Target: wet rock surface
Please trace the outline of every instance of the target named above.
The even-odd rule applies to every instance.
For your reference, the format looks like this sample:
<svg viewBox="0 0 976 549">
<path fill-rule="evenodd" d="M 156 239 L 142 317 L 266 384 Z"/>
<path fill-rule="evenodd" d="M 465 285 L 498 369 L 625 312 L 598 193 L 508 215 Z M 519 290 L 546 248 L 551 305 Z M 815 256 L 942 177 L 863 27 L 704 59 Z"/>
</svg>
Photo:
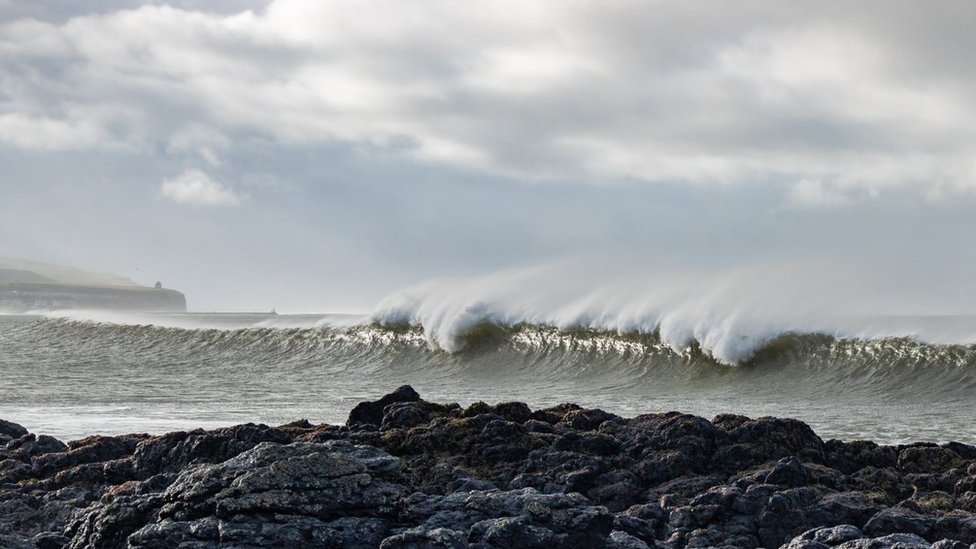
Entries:
<svg viewBox="0 0 976 549">
<path fill-rule="evenodd" d="M 807 425 L 795 420 L 722 415 L 711 420 L 675 412 L 626 418 L 569 404 L 536 411 L 521 403 L 456 405 L 426 402 L 411 387 L 402 387 L 380 400 L 356 405 L 346 425 L 313 425 L 304 420 L 277 427 L 250 424 L 215 430 L 88 438 L 66 444 L 0 419 L 0 548 L 326 547 L 441 548 L 608 548 L 625 549 L 706 547 L 869 548 L 976 548 L 976 448 L 962 444 L 882 446 L 869 442 L 822 441 Z"/>
</svg>

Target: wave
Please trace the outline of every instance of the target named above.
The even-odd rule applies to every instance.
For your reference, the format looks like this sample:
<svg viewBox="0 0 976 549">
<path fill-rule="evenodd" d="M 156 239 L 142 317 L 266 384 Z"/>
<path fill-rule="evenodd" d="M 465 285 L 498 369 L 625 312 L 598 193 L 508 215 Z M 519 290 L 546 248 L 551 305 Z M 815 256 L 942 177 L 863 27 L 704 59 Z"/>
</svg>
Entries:
<svg viewBox="0 0 976 549">
<path fill-rule="evenodd" d="M 598 261 L 555 264 L 495 273 L 475 278 L 433 281 L 392 293 L 366 315 L 150 314 L 73 311 L 48 315 L 57 318 L 190 329 L 242 330 L 247 329 L 319 329 L 341 333 L 361 333 L 368 328 L 392 332 L 407 330 L 422 337 L 431 348 L 459 354 L 481 339 L 514 334 L 553 332 L 606 341 L 608 346 L 626 346 L 636 340 L 652 343 L 657 352 L 666 346 L 676 355 L 696 353 L 730 367 L 749 362 L 787 335 L 825 336 L 840 340 L 865 340 L 910 339 L 921 345 L 976 345 L 976 316 L 946 314 L 934 316 L 903 314 L 913 310 L 912 301 L 928 303 L 924 290 L 890 283 L 891 273 L 814 260 L 805 263 L 781 265 L 757 265 L 730 271 L 667 270 L 653 266 L 625 266 Z"/>
<path fill-rule="evenodd" d="M 588 276 L 585 269 L 549 267 L 510 271 L 475 279 L 433 282 L 398 292 L 383 300 L 368 318 L 377 324 L 420 326 L 431 346 L 453 352 L 464 350 L 471 332 L 487 325 L 507 329 L 523 326 L 550 327 L 563 332 L 579 331 L 612 334 L 622 338 L 650 336 L 679 354 L 694 348 L 721 363 L 731 365 L 747 362 L 757 353 L 786 334 L 822 335 L 840 339 L 875 339 L 908 338 L 923 344 L 966 345 L 976 344 L 976 317 L 961 315 L 932 316 L 877 313 L 904 304 L 905 298 L 869 291 L 870 283 L 851 284 L 856 278 L 839 268 L 829 276 L 810 277 L 808 265 L 742 270 L 733 273 L 668 276 Z"/>
<path fill-rule="evenodd" d="M 727 412 L 798 417 L 831 434 L 846 438 L 867 437 L 895 441 L 976 437 L 968 418 L 976 388 L 976 316 L 913 314 L 906 300 L 923 294 L 891 286 L 905 296 L 886 295 L 864 279 L 855 284 L 831 270 L 800 277 L 797 267 L 682 276 L 606 274 L 604 265 L 593 264 L 594 273 L 575 266 L 512 271 L 469 280 L 438 281 L 394 293 L 365 315 L 145 314 L 73 311 L 19 319 L 0 319 L 0 364 L 7 374 L 0 384 L 9 401 L 28 407 L 74 402 L 85 406 L 129 402 L 150 414 L 182 418 L 188 409 L 200 411 L 198 417 L 249 420 L 256 409 L 283 420 L 296 414 L 340 421 L 351 402 L 408 382 L 436 400 L 525 400 L 537 407 L 571 401 L 629 414 L 678 409 L 704 415 Z"/>
<path fill-rule="evenodd" d="M 923 436 L 920 429 L 936 429 L 925 436 L 944 437 L 967 428 L 964 412 L 946 416 L 946 410 L 969 410 L 976 390 L 976 346 L 924 343 L 911 337 L 853 338 L 816 333 L 784 332 L 772 337 L 733 367 L 715 358 L 698 342 L 676 351 L 659 331 L 625 332 L 521 323 L 477 322 L 458 335 L 458 349 L 451 353 L 430 345 L 430 336 L 418 323 L 380 324 L 365 319 L 352 325 L 328 326 L 328 319 L 258 316 L 189 315 L 165 320 L 172 325 L 126 324 L 71 318 L 44 317 L 17 322 L 0 331 L 5 348 L 14 350 L 13 362 L 30 367 L 6 383 L 28 403 L 45 385 L 96 379 L 85 398 L 114 403 L 122 393 L 155 402 L 180 386 L 179 402 L 195 408 L 231 395 L 247 405 L 224 402 L 235 410 L 264 406 L 319 406 L 319 400 L 333 398 L 336 406 L 369 388 L 379 390 L 409 382 L 442 399 L 466 401 L 506 398 L 548 405 L 567 400 L 633 414 L 673 409 L 709 414 L 729 411 L 751 415 L 793 415 L 828 428 L 829 432 L 845 437 L 878 436 L 878 429 L 892 429 L 890 417 L 900 423 L 897 441 Z"/>
<path fill-rule="evenodd" d="M 312 315 L 300 319 L 289 317 L 251 322 L 245 327 L 228 327 L 228 319 L 222 315 L 205 315 L 190 322 L 185 319 L 170 319 L 169 323 L 122 324 L 77 316 L 58 315 L 43 317 L 20 328 L 23 334 L 41 338 L 90 340 L 99 344 L 147 345 L 161 352 L 176 352 L 202 348 L 232 352 L 238 354 L 274 352 L 308 357 L 342 348 L 374 353 L 398 352 L 409 347 L 432 357 L 459 357 L 492 353 L 518 353 L 526 356 L 562 356 L 570 362 L 584 354 L 590 357 L 613 357 L 639 361 L 657 361 L 725 367 L 730 365 L 697 340 L 678 348 L 658 331 L 647 332 L 639 331 L 623 332 L 581 327 L 566 328 L 526 323 L 500 323 L 482 320 L 453 335 L 452 349 L 446 350 L 431 344 L 432 338 L 420 324 L 367 322 L 336 322 L 328 316 Z M 934 344 L 921 341 L 916 337 L 848 337 L 819 332 L 788 331 L 766 336 L 744 359 L 731 365 L 743 368 L 754 368 L 770 364 L 788 365 L 792 363 L 853 361 L 872 362 L 882 365 L 910 362 L 925 365 L 976 366 L 976 344 Z"/>
</svg>

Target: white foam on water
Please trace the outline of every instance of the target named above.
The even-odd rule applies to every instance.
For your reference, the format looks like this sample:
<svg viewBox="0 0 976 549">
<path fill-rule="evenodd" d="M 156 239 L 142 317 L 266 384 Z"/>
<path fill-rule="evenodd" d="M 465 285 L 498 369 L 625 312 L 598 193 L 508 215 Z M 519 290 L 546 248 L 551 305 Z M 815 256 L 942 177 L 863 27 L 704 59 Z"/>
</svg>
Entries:
<svg viewBox="0 0 976 549">
<path fill-rule="evenodd" d="M 656 333 L 675 351 L 682 352 L 694 344 L 721 363 L 736 364 L 748 359 L 773 339 L 787 333 L 820 333 L 840 338 L 871 338 L 908 337 L 924 343 L 969 344 L 976 342 L 976 319 L 970 316 L 902 316 L 897 312 L 918 312 L 919 293 L 908 299 L 884 284 L 874 283 L 885 275 L 869 267 L 809 261 L 782 265 L 760 265 L 723 271 L 687 270 L 680 272 L 649 266 L 565 263 L 525 269 L 510 270 L 476 278 L 433 281 L 393 293 L 378 305 L 370 317 L 381 324 L 414 324 L 422 326 L 430 345 L 451 352 L 464 350 L 466 333 L 485 322 L 509 327 L 524 323 L 567 329 L 586 329 L 637 334 Z"/>
</svg>

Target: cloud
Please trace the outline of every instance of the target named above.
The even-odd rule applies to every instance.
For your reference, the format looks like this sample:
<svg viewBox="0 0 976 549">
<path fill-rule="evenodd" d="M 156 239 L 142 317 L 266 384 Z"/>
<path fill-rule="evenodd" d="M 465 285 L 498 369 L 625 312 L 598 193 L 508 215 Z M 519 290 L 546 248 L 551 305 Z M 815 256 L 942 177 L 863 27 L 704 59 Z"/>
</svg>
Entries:
<svg viewBox="0 0 976 549">
<path fill-rule="evenodd" d="M 799 206 L 818 207 L 833 207 L 846 206 L 852 204 L 852 198 L 838 189 L 826 185 L 822 182 L 818 180 L 810 180 L 808 179 L 799 181 L 792 187 L 789 198 L 792 203 Z"/>
<path fill-rule="evenodd" d="M 237 204 L 244 198 L 222 183 L 213 179 L 201 170 L 189 169 L 174 178 L 164 180 L 160 188 L 160 192 L 163 197 L 178 203 L 202 206 L 224 206 Z"/>
<path fill-rule="evenodd" d="M 58 151 L 84 149 L 97 146 L 104 137 L 102 128 L 94 120 L 61 120 L 43 117 L 32 117 L 17 113 L 0 114 L 0 144 L 5 144 L 20 149 Z"/>
<path fill-rule="evenodd" d="M 868 252 L 890 261 L 891 270 L 926 276 L 933 264 L 959 274 L 959 284 L 943 288 L 947 295 L 970 295 L 976 260 L 967 254 L 976 204 L 976 67 L 965 54 L 976 47 L 968 3 L 900 0 L 763 2 L 559 1 L 458 3 L 446 0 L 397 1 L 199 0 L 72 2 L 39 0 L 0 7 L 0 252 L 138 275 L 148 272 L 192 293 L 199 306 L 269 308 L 287 294 L 294 309 L 368 308 L 388 290 L 433 276 L 459 276 L 604 251 L 612 255 L 705 265 L 719 272 L 730 266 L 832 253 L 859 261 Z M 173 204 L 212 205 L 220 215 L 192 215 L 173 223 Z M 234 283 L 213 285 L 214 275 Z"/>
<path fill-rule="evenodd" d="M 397 154 L 418 162 L 533 180 L 602 182 L 617 179 L 729 184 L 756 181 L 829 180 L 863 188 L 928 187 L 937 174 L 946 190 L 976 187 L 965 164 L 976 152 L 976 117 L 969 98 L 976 94 L 976 74 L 958 52 L 976 48 L 976 37 L 952 24 L 962 15 L 948 2 L 922 7 L 907 1 L 857 4 L 801 2 L 787 9 L 755 1 L 727 7 L 700 2 L 620 2 L 611 7 L 582 1 L 494 2 L 474 8 L 440 0 L 406 3 L 390 0 L 360 2 L 277 0 L 234 11 L 230 2 L 220 14 L 158 4 L 72 17 L 52 23 L 21 19 L 0 27 L 0 110 L 0 115 L 61 121 L 60 113 L 72 111 L 75 125 L 101 139 L 18 139 L 16 147 L 43 147 L 55 142 L 88 147 L 120 142 L 150 148 L 166 142 L 170 153 L 193 155 L 215 166 L 241 136 L 259 136 L 284 149 L 338 143 L 376 154 Z M 190 145 L 203 127 L 219 141 Z M 941 29 L 937 41 L 918 27 Z M 878 8 L 892 16 L 876 18 Z"/>
<path fill-rule="evenodd" d="M 231 146 L 228 138 L 215 129 L 196 125 L 189 125 L 170 137 L 166 152 L 173 153 L 195 153 L 212 167 L 220 167 L 221 161 L 218 152 L 226 150 Z"/>
</svg>

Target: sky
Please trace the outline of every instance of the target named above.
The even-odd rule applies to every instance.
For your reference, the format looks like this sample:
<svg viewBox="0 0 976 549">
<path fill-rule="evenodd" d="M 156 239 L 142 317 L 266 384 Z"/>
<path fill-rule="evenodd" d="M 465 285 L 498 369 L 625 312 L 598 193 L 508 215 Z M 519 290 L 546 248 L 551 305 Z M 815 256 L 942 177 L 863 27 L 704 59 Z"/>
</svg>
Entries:
<svg viewBox="0 0 976 549">
<path fill-rule="evenodd" d="M 913 312 L 976 312 L 976 64 L 976 8 L 967 2 L 931 1 L 822 2 L 488 1 L 102 1 L 0 0 L 0 254 L 119 273 L 147 285 L 157 280 L 183 291 L 195 310 L 367 311 L 397 289 L 444 277 L 477 277 L 494 272 L 576 261 L 588 264 L 594 280 L 639 263 L 721 272 L 748 266 L 812 263 L 811 278 L 835 271 L 834 266 L 870 266 L 847 284 L 867 290 L 890 278 L 919 298 L 905 301 Z"/>
</svg>

